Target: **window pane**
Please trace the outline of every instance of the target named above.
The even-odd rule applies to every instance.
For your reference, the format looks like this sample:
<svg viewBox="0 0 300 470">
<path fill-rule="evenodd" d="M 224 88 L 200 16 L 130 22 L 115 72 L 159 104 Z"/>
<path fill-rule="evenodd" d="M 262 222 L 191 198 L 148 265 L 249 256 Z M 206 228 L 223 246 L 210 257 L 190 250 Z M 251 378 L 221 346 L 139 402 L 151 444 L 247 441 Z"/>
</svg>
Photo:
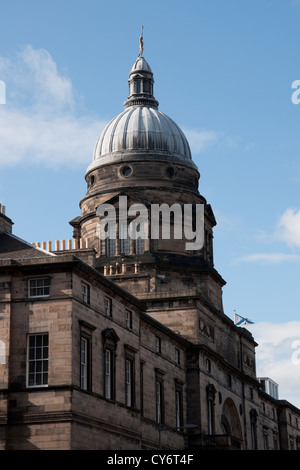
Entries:
<svg viewBox="0 0 300 470">
<path fill-rule="evenodd" d="M 33 279 L 29 280 L 29 295 L 30 297 L 43 296 L 48 296 L 49 294 L 50 278 L 41 278 L 39 279 Z"/>
<path fill-rule="evenodd" d="M 36 359 L 40 359 L 41 357 L 42 349 L 41 347 L 37 347 L 35 350 L 36 355 Z"/>
<path fill-rule="evenodd" d="M 112 314 L 112 302 L 110 298 L 105 297 L 104 301 L 104 305 L 105 313 L 107 316 L 111 316 Z"/>
<path fill-rule="evenodd" d="M 88 386 L 88 339 L 84 337 L 81 337 L 81 341 L 80 360 L 80 370 L 81 388 L 85 390 L 87 390 Z"/>
<path fill-rule="evenodd" d="M 136 243 L 136 254 L 140 255 L 143 254 L 144 254 L 145 248 L 145 240 L 142 238 L 137 238 Z"/>
<path fill-rule="evenodd" d="M 106 238 L 106 254 L 108 257 L 113 256 L 115 255 L 116 241 L 115 239 Z"/>
<path fill-rule="evenodd" d="M 48 334 L 41 334 L 39 335 L 30 335 L 28 339 L 28 380 L 28 386 L 48 385 L 48 359 L 49 355 L 48 344 Z"/>
<path fill-rule="evenodd" d="M 111 399 L 112 397 L 112 370 L 111 351 L 109 350 L 105 350 L 105 397 Z"/>
<path fill-rule="evenodd" d="M 121 254 L 128 255 L 130 254 L 130 239 L 128 233 L 128 228 L 127 224 L 121 224 L 120 229 L 120 248 Z"/>
</svg>

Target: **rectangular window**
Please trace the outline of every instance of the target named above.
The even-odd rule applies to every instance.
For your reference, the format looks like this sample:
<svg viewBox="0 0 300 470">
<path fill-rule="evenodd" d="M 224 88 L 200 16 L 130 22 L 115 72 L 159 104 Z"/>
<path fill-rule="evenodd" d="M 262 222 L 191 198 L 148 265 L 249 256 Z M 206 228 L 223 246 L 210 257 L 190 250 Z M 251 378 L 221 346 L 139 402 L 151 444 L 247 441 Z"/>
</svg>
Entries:
<svg viewBox="0 0 300 470">
<path fill-rule="evenodd" d="M 28 297 L 32 298 L 35 297 L 45 297 L 49 296 L 50 286 L 50 278 L 41 278 L 37 279 L 30 279 L 28 282 Z"/>
<path fill-rule="evenodd" d="M 145 415 L 144 414 L 144 364 L 142 361 L 140 364 L 140 404 L 141 416 Z"/>
<path fill-rule="evenodd" d="M 135 93 L 141 93 L 141 82 L 140 80 L 136 80 L 135 83 Z"/>
<path fill-rule="evenodd" d="M 127 328 L 132 329 L 132 312 L 129 310 L 125 310 L 125 323 Z"/>
<path fill-rule="evenodd" d="M 176 402 L 176 427 L 178 430 L 182 427 L 183 423 L 183 407 L 182 392 L 178 390 L 176 390 L 176 398 L 175 396 Z"/>
<path fill-rule="evenodd" d="M 27 362 L 27 383 L 29 387 L 48 386 L 48 372 L 49 350 L 48 333 L 44 333 L 46 334 L 28 335 Z"/>
<path fill-rule="evenodd" d="M 89 388 L 89 373 L 90 375 L 89 358 L 90 354 L 89 349 L 89 339 L 85 336 L 81 336 L 80 345 L 80 384 L 82 389 L 84 390 L 88 390 Z"/>
<path fill-rule="evenodd" d="M 111 317 L 112 317 L 112 299 L 111 299 L 107 297 L 105 297 L 104 302 L 105 315 Z"/>
<path fill-rule="evenodd" d="M 122 223 L 120 227 L 120 251 L 122 255 L 129 255 L 130 253 L 130 239 L 128 233 L 128 227 L 126 223 Z"/>
<path fill-rule="evenodd" d="M 179 365 L 180 365 L 180 350 L 177 348 L 175 348 L 175 363 Z"/>
<path fill-rule="evenodd" d="M 105 397 L 108 399 L 114 399 L 114 367 L 113 365 L 114 355 L 113 351 L 109 349 L 105 349 L 104 354 L 104 377 Z"/>
<path fill-rule="evenodd" d="M 208 399 L 208 404 L 207 402 L 208 408 L 208 434 L 210 435 L 214 434 L 214 404 L 212 399 Z"/>
<path fill-rule="evenodd" d="M 116 253 L 116 237 L 112 235 L 111 238 L 108 236 L 105 241 L 106 241 L 106 256 L 109 257 L 114 256 Z"/>
<path fill-rule="evenodd" d="M 125 364 L 125 397 L 126 405 L 131 407 L 132 405 L 133 407 L 134 387 L 134 363 L 131 359 L 126 359 Z"/>
<path fill-rule="evenodd" d="M 161 341 L 160 337 L 156 336 L 155 339 L 155 352 L 158 354 L 162 353 L 161 352 Z"/>
<path fill-rule="evenodd" d="M 156 380 L 156 422 L 160 424 L 163 424 L 164 422 L 164 418 L 163 399 L 163 382 L 160 380 Z"/>
<path fill-rule="evenodd" d="M 81 291 L 82 301 L 87 304 L 91 303 L 90 302 L 90 286 L 84 283 L 82 283 L 81 286 Z"/>
<path fill-rule="evenodd" d="M 137 255 L 141 255 L 144 254 L 145 250 L 145 239 L 144 239 L 140 237 L 136 239 L 136 253 Z"/>
</svg>

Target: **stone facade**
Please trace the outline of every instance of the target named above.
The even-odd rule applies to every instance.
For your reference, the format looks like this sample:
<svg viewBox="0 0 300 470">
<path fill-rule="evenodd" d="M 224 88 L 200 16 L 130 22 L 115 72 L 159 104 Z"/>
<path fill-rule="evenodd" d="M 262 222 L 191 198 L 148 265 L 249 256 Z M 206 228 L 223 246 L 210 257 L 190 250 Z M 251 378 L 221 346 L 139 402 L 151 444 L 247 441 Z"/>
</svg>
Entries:
<svg viewBox="0 0 300 470">
<path fill-rule="evenodd" d="M 0 370 L 1 384 L 0 417 L 1 449 L 178 449 L 227 448 L 250 449 L 297 449 L 299 445 L 299 427 L 300 411 L 288 402 L 277 400 L 261 390 L 255 372 L 255 341 L 247 330 L 237 327 L 223 314 L 204 322 L 200 315 L 201 295 L 186 291 L 185 303 L 174 295 L 163 301 L 156 310 L 157 303 L 152 299 L 148 314 L 146 306 L 150 304 L 137 298 L 72 254 L 59 256 L 15 261 L 3 259 L 0 264 L 0 335 L 2 344 Z M 46 384 L 29 384 L 29 337 L 35 337 L 46 334 L 48 338 L 46 358 L 48 363 Z M 106 390 L 105 352 L 107 346 L 114 355 L 112 394 L 109 398 Z M 30 281 L 50 279 L 49 289 L 44 296 L 42 291 L 30 293 Z M 181 313 L 180 318 L 200 318 L 197 325 L 192 319 L 185 326 L 181 320 L 172 330 L 166 326 L 169 310 L 171 318 Z M 83 379 L 82 337 L 87 341 L 86 382 Z M 131 392 L 126 387 L 126 366 L 131 363 Z M 161 387 L 161 419 L 159 424 L 157 393 L 158 383 Z M 186 332 L 195 329 L 197 337 L 186 339 Z M 197 424 L 197 428 L 184 431 L 184 424 Z M 161 322 L 154 318 L 154 311 Z"/>
<path fill-rule="evenodd" d="M 255 354 L 256 341 L 247 329 L 236 326 L 223 311 L 222 292 L 225 282 L 214 266 L 213 247 L 213 231 L 216 221 L 211 207 L 198 190 L 199 172 L 192 160 L 188 144 L 182 132 L 172 120 L 158 111 L 158 104 L 153 95 L 153 73 L 144 58 L 139 56 L 130 71 L 129 96 L 123 112 L 109 123 L 97 141 L 93 160 L 86 173 L 87 192 L 80 202 L 81 213 L 70 222 L 73 229 L 74 241 L 31 245 L 12 235 L 12 222 L 1 208 L 0 215 L 0 448 L 10 450 L 37 449 L 50 450 L 125 449 L 242 449 L 300 449 L 300 411 L 290 403 L 276 399 L 264 392 L 256 375 Z M 203 209 L 203 245 L 192 250 L 186 248 L 187 234 L 183 237 L 126 239 L 114 238 L 102 240 L 99 236 L 99 206 L 107 204 L 119 218 L 124 196 L 127 206 L 147 209 L 147 221 L 151 226 L 153 205 L 184 208 L 188 205 L 194 216 L 200 204 Z M 169 219 L 172 234 L 176 219 L 175 212 Z M 123 226 L 118 217 L 115 233 L 120 234 Z M 135 219 L 131 212 L 127 223 Z"/>
<path fill-rule="evenodd" d="M 141 305 L 134 297 L 116 286 L 85 264 L 71 256 L 63 256 L 56 259 L 19 262 L 17 271 L 9 260 L 1 262 L 1 336 L 7 351 L 0 365 L 1 375 L 1 449 L 129 449 L 152 448 L 157 445 L 159 431 L 156 421 L 156 382 L 157 376 L 163 385 L 163 423 L 172 428 L 176 428 L 176 389 L 181 394 L 181 418 L 186 423 L 186 406 L 185 353 L 188 343 L 144 313 Z M 48 377 L 45 385 L 29 385 L 28 336 L 48 335 Z M 106 397 L 104 353 L 106 342 L 115 354 L 111 397 Z M 29 281 L 50 278 L 49 294 L 30 298 Z M 80 362 L 82 336 L 88 341 L 87 383 L 83 383 Z M 162 433 L 161 443 L 169 441 L 174 449 L 184 447 L 182 434 L 170 431 Z M 132 363 L 130 401 L 126 393 L 126 360 Z M 106 312 L 105 298 L 111 301 L 110 313 Z M 83 298 L 82 285 L 88 288 L 88 298 Z M 157 337 L 160 342 L 160 351 L 155 350 Z"/>
</svg>

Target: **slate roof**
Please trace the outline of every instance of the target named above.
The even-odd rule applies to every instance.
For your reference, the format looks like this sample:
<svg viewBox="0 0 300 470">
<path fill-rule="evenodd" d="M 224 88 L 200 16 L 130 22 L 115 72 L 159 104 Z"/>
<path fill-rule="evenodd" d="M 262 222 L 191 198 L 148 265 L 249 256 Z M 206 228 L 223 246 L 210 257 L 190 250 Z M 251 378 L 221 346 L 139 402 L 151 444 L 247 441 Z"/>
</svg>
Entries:
<svg viewBox="0 0 300 470">
<path fill-rule="evenodd" d="M 45 250 L 38 248 L 8 232 L 0 231 L 0 259 L 15 259 L 34 258 L 48 257 L 56 256 L 51 253 Z"/>
</svg>

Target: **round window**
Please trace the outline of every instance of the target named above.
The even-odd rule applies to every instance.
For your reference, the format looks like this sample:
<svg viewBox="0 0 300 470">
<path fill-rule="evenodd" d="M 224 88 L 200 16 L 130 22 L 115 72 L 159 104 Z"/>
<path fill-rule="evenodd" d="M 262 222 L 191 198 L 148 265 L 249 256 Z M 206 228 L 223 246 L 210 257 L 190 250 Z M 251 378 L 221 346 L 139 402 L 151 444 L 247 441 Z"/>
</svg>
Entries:
<svg viewBox="0 0 300 470">
<path fill-rule="evenodd" d="M 123 176 L 130 176 L 132 172 L 132 168 L 128 166 L 126 166 L 122 168 L 121 172 Z"/>
<path fill-rule="evenodd" d="M 174 172 L 173 168 L 169 167 L 171 168 L 167 168 L 166 171 L 166 176 L 170 178 L 172 178 L 174 176 Z"/>
</svg>

